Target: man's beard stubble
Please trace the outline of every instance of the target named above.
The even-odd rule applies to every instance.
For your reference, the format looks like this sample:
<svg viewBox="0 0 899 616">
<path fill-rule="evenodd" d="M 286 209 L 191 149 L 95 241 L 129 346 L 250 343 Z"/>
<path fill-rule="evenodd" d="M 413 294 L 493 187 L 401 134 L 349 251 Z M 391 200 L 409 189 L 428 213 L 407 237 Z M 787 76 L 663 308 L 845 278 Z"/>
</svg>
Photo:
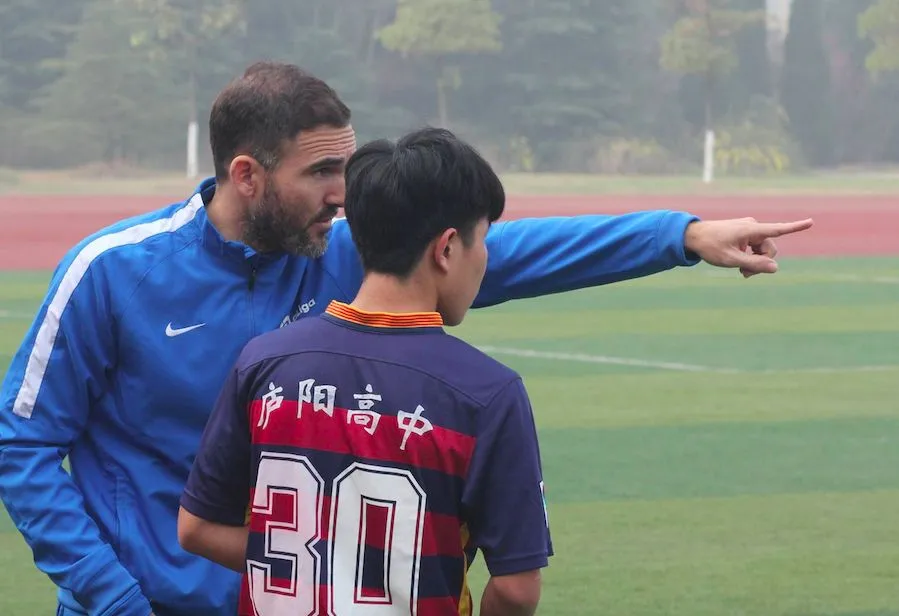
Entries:
<svg viewBox="0 0 899 616">
<path fill-rule="evenodd" d="M 244 227 L 243 242 L 260 252 L 283 252 L 293 255 L 320 258 L 324 253 L 328 244 L 327 234 L 319 240 L 314 240 L 309 231 L 310 226 L 321 220 L 320 216 L 308 222 L 298 220 L 297 214 L 286 205 L 273 185 L 268 184 L 261 202 L 249 212 Z M 336 208 L 328 208 L 329 219 L 336 215 Z"/>
</svg>

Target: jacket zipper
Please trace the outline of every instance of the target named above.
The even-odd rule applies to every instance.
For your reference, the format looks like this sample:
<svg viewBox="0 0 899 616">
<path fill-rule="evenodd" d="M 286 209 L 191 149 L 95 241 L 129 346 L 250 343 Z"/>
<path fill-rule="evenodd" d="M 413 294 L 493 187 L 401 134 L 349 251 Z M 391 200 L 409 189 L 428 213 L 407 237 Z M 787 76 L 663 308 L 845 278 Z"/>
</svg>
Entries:
<svg viewBox="0 0 899 616">
<path fill-rule="evenodd" d="M 255 287 L 257 274 L 257 267 L 255 263 L 251 267 L 250 277 L 248 282 L 250 315 L 250 331 L 251 337 L 256 335 L 254 305 L 254 294 L 253 292 Z"/>
</svg>

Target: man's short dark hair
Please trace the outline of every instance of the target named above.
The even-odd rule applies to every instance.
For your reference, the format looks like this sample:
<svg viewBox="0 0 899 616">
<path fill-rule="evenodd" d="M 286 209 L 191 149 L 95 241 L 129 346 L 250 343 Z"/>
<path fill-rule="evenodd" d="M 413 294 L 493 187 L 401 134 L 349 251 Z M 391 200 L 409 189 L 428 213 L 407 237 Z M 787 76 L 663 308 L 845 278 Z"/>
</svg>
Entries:
<svg viewBox="0 0 899 616">
<path fill-rule="evenodd" d="M 467 246 L 472 241 L 474 229 L 483 218 L 491 223 L 500 218 L 504 210 L 505 194 L 501 182 L 489 164 L 472 146 L 461 140 L 448 130 L 428 127 L 407 134 L 395 144 L 385 140 L 373 141 L 359 148 L 347 162 L 345 213 L 365 271 L 405 277 L 415 268 L 428 244 L 448 228 L 457 228 Z"/>
<path fill-rule="evenodd" d="M 235 156 L 245 154 L 252 156 L 269 172 L 277 166 L 285 140 L 294 140 L 301 131 L 324 126 L 342 128 L 350 124 L 351 112 L 332 88 L 322 80 L 294 65 L 276 62 L 258 62 L 248 67 L 242 76 L 234 80 L 221 91 L 210 110 L 209 134 L 216 179 L 221 180 L 227 178 L 229 165 Z"/>
</svg>

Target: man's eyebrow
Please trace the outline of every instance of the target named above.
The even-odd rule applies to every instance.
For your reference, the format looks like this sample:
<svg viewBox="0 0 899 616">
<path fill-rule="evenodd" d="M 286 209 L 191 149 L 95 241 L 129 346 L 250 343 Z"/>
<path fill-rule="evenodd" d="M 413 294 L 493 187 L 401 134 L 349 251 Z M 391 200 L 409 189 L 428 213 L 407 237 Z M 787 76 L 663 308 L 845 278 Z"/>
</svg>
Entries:
<svg viewBox="0 0 899 616">
<path fill-rule="evenodd" d="M 315 171 L 328 168 L 341 166 L 346 163 L 346 158 L 342 157 L 328 157 L 319 160 L 311 164 L 307 169 L 309 171 Z"/>
</svg>

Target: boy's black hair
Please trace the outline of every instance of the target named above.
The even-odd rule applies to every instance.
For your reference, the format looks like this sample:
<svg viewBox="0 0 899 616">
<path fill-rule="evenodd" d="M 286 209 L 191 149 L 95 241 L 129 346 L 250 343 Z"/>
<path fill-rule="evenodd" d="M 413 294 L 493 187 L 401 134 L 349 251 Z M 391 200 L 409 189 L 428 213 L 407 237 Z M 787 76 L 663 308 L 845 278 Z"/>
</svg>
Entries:
<svg viewBox="0 0 899 616">
<path fill-rule="evenodd" d="M 395 143 L 378 139 L 359 148 L 347 162 L 345 213 L 365 271 L 407 277 L 417 265 L 429 243 L 448 228 L 456 228 L 467 245 L 472 241 L 474 229 L 481 220 L 495 222 L 504 212 L 505 194 L 501 182 L 489 164 L 473 147 L 445 129 L 427 127 L 409 133 Z"/>
</svg>

